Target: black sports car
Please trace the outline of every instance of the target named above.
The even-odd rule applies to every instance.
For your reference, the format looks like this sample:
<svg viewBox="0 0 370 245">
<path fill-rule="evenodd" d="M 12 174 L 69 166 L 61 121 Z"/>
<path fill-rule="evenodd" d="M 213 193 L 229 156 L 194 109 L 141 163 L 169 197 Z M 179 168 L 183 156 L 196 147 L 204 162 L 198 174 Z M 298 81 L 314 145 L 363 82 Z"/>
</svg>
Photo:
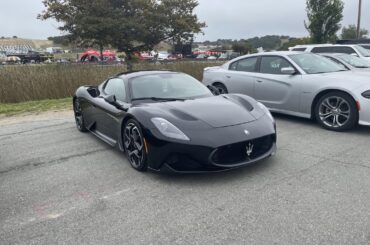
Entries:
<svg viewBox="0 0 370 245">
<path fill-rule="evenodd" d="M 78 89 L 73 99 L 74 110 L 77 127 L 81 132 L 89 131 L 112 146 L 118 146 L 120 150 L 126 152 L 132 167 L 140 171 L 150 170 L 159 171 L 186 172 L 221 171 L 239 167 L 250 164 L 275 154 L 276 148 L 276 131 L 275 122 L 269 111 L 262 104 L 247 96 L 237 94 L 215 95 L 202 83 L 190 76 L 179 72 L 161 71 L 139 71 L 141 72 L 122 73 L 108 79 L 99 86 L 83 86 Z"/>
</svg>

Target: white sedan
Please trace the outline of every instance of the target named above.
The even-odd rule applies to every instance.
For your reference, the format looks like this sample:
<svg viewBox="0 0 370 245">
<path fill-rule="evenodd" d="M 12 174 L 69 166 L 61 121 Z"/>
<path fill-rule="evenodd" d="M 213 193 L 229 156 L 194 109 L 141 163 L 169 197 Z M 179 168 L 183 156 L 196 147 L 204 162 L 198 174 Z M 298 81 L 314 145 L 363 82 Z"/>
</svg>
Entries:
<svg viewBox="0 0 370 245">
<path fill-rule="evenodd" d="M 320 125 L 327 129 L 341 131 L 350 129 L 357 124 L 370 126 L 370 77 L 368 73 L 356 72 L 346 69 L 334 62 L 322 56 L 310 53 L 294 52 L 282 52 L 261 53 L 239 57 L 226 63 L 222 66 L 206 68 L 204 72 L 203 81 L 205 85 L 212 85 L 217 88 L 220 93 L 239 93 L 248 95 L 265 104 L 272 111 L 302 117 L 316 119 Z"/>
</svg>

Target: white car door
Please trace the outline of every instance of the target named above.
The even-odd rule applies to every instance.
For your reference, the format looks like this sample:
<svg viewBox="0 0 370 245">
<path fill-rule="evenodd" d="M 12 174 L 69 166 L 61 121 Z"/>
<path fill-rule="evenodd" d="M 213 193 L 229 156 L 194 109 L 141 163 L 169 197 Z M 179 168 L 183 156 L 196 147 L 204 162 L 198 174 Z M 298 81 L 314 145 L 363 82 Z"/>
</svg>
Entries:
<svg viewBox="0 0 370 245">
<path fill-rule="evenodd" d="M 249 96 L 254 97 L 254 93 L 255 73 L 257 66 L 258 56 L 250 57 L 243 59 L 238 60 L 230 64 L 229 69 L 225 73 L 226 79 L 225 83 L 227 87 L 228 93 L 237 93 L 244 94 Z"/>
<path fill-rule="evenodd" d="M 283 74 L 282 68 L 294 68 L 290 62 L 283 57 L 279 56 L 261 56 L 260 66 L 259 72 L 256 78 L 255 89 L 255 99 L 266 105 L 269 109 L 274 109 L 278 111 L 293 112 L 299 112 L 300 95 L 302 75 L 298 74 Z"/>
</svg>

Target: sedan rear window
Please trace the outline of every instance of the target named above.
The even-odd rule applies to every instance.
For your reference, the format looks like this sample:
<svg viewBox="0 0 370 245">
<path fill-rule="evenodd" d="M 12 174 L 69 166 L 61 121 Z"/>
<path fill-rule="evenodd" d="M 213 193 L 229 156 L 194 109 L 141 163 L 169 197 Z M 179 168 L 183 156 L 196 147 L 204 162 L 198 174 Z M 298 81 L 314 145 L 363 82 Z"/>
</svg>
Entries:
<svg viewBox="0 0 370 245">
<path fill-rule="evenodd" d="M 255 72 L 257 63 L 258 57 L 249 57 L 251 58 L 242 59 L 235 62 L 230 65 L 229 69 L 231 70 L 249 72 Z"/>
</svg>

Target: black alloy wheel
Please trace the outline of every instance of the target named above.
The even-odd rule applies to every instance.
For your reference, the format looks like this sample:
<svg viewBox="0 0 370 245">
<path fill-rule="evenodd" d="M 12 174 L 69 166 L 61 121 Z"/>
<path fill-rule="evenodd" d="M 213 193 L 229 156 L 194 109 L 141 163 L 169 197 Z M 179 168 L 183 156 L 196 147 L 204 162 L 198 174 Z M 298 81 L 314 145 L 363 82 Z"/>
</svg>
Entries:
<svg viewBox="0 0 370 245">
<path fill-rule="evenodd" d="M 88 131 L 86 127 L 85 128 L 85 123 L 84 121 L 82 109 L 79 101 L 77 100 L 79 99 L 75 99 L 74 104 L 74 111 L 76 126 L 78 130 L 82 132 L 86 132 Z"/>
<path fill-rule="evenodd" d="M 146 171 L 148 167 L 147 164 L 147 156 L 145 143 L 141 128 L 138 122 L 133 119 L 129 119 L 125 125 L 123 133 L 123 139 L 125 151 L 127 154 L 130 163 L 133 168 L 139 171 Z"/>
</svg>

